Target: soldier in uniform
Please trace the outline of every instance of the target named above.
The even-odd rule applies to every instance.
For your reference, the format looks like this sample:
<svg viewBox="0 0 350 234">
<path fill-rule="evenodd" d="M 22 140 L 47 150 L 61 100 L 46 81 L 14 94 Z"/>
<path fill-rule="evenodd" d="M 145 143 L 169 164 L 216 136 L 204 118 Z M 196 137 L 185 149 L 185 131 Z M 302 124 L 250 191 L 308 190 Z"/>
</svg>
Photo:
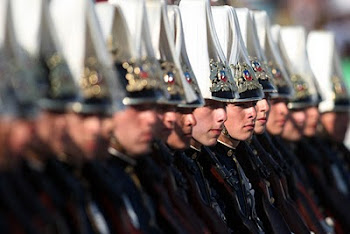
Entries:
<svg viewBox="0 0 350 234">
<path fill-rule="evenodd" d="M 32 3 L 32 2 L 15 1 L 14 4 L 14 12 L 16 27 L 24 38 L 21 42 L 32 60 L 33 68 L 30 70 L 36 72 L 35 76 L 37 93 L 41 93 L 38 102 L 40 109 L 39 114 L 35 120 L 35 133 L 24 155 L 25 159 L 22 165 L 23 175 L 31 188 L 25 187 L 26 193 L 31 194 L 39 198 L 39 202 L 47 211 L 46 215 L 48 219 L 53 219 L 55 223 L 55 231 L 65 233 L 73 230 L 78 231 L 75 226 L 71 221 L 76 215 L 75 211 L 79 209 L 76 203 L 68 197 L 68 203 L 64 203 L 64 198 L 67 194 L 67 190 L 63 189 L 55 181 L 59 175 L 52 170 L 51 165 L 56 165 L 58 157 L 64 153 L 63 135 L 66 130 L 66 118 L 65 114 L 69 103 L 75 101 L 77 96 L 77 87 L 72 77 L 61 50 L 53 23 L 49 13 L 49 3 L 45 1 Z M 27 13 L 31 16 L 28 20 L 20 16 L 20 12 L 28 7 Z M 38 15 L 38 20 L 34 20 L 34 15 Z M 68 212 L 69 207 L 75 212 Z M 66 176 L 70 175 L 67 171 Z M 26 24 L 25 31 L 23 29 Z"/>
<path fill-rule="evenodd" d="M 126 79 L 128 93 L 125 99 L 130 105 L 125 111 L 115 114 L 113 121 L 115 125 L 109 151 L 114 157 L 108 160 L 112 166 L 114 179 L 118 182 L 118 173 L 126 173 L 128 183 L 118 187 L 126 189 L 126 194 L 137 214 L 134 221 L 139 224 L 139 229 L 146 232 L 155 232 L 168 230 L 177 233 L 195 231 L 189 222 L 184 218 L 186 214 L 184 208 L 178 207 L 178 201 L 168 193 L 164 181 L 169 177 L 168 165 L 164 165 L 163 159 L 154 154 L 152 147 L 153 139 L 164 139 L 169 135 L 174 125 L 174 112 L 176 105 L 185 101 L 185 93 L 182 87 L 181 74 L 175 66 L 176 61 L 171 54 L 162 55 L 166 59 L 174 61 L 175 63 L 162 61 L 163 70 L 155 57 L 151 38 L 148 31 L 147 20 L 151 20 L 152 24 L 161 24 L 151 17 L 147 17 L 146 2 L 131 2 L 135 13 L 130 15 L 130 1 L 115 1 L 114 19 L 109 18 L 105 11 L 112 6 L 108 4 L 99 4 L 97 8 L 99 13 L 100 21 L 104 26 L 112 25 L 112 28 L 106 30 L 107 34 L 105 38 L 110 40 L 109 48 L 111 52 L 120 52 L 122 47 L 125 53 L 113 53 L 116 65 Z M 159 38 L 154 38 L 154 43 L 164 48 L 164 44 L 160 44 Z M 125 17 L 126 26 L 122 27 L 120 23 L 124 19 L 117 14 Z M 120 32 L 131 36 L 124 38 L 120 38 Z M 137 21 L 128 19 L 128 17 L 134 17 L 138 14 Z M 155 7 L 154 14 L 161 14 L 155 10 L 164 9 Z M 162 132 L 155 134 L 155 129 Z M 165 96 L 163 86 L 167 90 Z M 187 220 L 192 220 L 189 215 Z M 160 6 L 155 2 L 154 6 Z M 132 38 L 129 42 L 125 40 Z"/>
<path fill-rule="evenodd" d="M 271 109 L 266 126 L 267 132 L 262 134 L 258 134 L 253 138 L 252 145 L 258 152 L 265 165 L 270 169 L 270 175 L 268 180 L 270 183 L 274 198 L 274 203 L 282 214 L 291 230 L 296 233 L 308 233 L 309 231 L 301 215 L 296 208 L 296 205 L 292 198 L 295 191 L 295 187 L 290 167 L 287 163 L 285 157 L 272 141 L 275 136 L 279 136 L 282 132 L 288 116 L 287 101 L 293 96 L 294 92 L 289 78 L 292 73 L 290 69 L 290 61 L 286 59 L 284 46 L 280 39 L 278 27 L 273 27 L 270 29 L 268 22 L 264 22 L 265 17 L 258 12 L 254 15 L 258 20 L 255 22 L 262 24 L 258 28 L 259 38 L 263 48 L 265 48 L 265 52 L 269 59 L 269 63 L 274 75 L 276 84 L 278 88 L 278 93 L 271 95 Z M 263 27 L 267 27 L 266 33 L 261 33 L 265 31 Z M 269 45 L 265 44 L 270 41 Z"/>
<path fill-rule="evenodd" d="M 159 233 L 163 227 L 172 228 L 171 224 L 158 222 L 158 202 L 152 200 L 147 186 L 143 184 L 143 179 L 147 179 L 151 185 L 159 174 L 159 170 L 156 166 L 154 174 L 148 174 L 146 178 L 140 178 L 138 171 L 143 162 L 151 151 L 151 145 L 154 137 L 153 131 L 158 120 L 156 110 L 159 102 L 167 100 L 160 77 L 161 72 L 160 67 L 154 57 L 146 19 L 146 10 L 144 1 L 115 1 L 111 3 L 97 3 L 96 8 L 97 15 L 102 28 L 104 39 L 107 43 L 108 49 L 114 61 L 115 66 L 119 72 L 120 78 L 127 90 L 127 94 L 123 101 L 127 105 L 126 109 L 113 115 L 112 122 L 113 126 L 112 135 L 108 149 L 109 155 L 104 166 L 111 180 L 112 186 L 121 194 L 113 194 L 122 198 L 126 208 L 124 216 L 131 220 L 132 232 Z M 149 167 L 144 167 L 145 172 L 149 173 Z M 128 8 L 128 14 L 124 13 Z M 166 206 L 165 212 L 169 211 Z"/>
<path fill-rule="evenodd" d="M 345 133 L 345 129 L 347 125 L 349 97 L 342 79 L 342 75 L 340 71 L 338 56 L 334 43 L 334 36 L 331 32 L 325 31 L 315 31 L 309 34 L 307 46 L 310 64 L 317 81 L 322 99 L 318 108 L 321 114 L 320 127 L 321 131 L 316 135 L 314 131 L 304 131 L 305 138 L 298 144 L 297 150 L 301 154 L 306 154 L 310 156 L 303 161 L 308 170 L 309 174 L 313 181 L 314 188 L 320 198 L 321 203 L 327 212 L 335 221 L 335 230 L 338 232 L 347 232 L 348 228 L 348 222 L 344 213 L 348 208 L 348 168 L 348 162 L 346 158 L 349 154 L 342 145 Z M 338 115 L 343 117 L 329 121 L 329 116 L 333 117 Z"/>
<path fill-rule="evenodd" d="M 119 79 L 119 75 L 116 71 L 103 39 L 103 35 L 96 16 L 93 1 L 78 1 L 71 4 L 66 1 L 51 1 L 50 10 L 61 47 L 66 58 L 76 85 L 79 89 L 77 99 L 69 103 L 66 116 L 67 128 L 64 138 L 64 157 L 60 157 L 60 163 L 51 163 L 50 167 L 60 178 L 54 178 L 56 183 L 60 185 L 60 189 L 68 194 L 69 201 L 73 201 L 76 207 L 76 218 L 71 221 L 77 233 L 135 232 L 137 228 L 127 212 L 135 212 L 128 202 L 124 197 L 126 192 L 116 185 L 116 183 L 105 167 L 106 158 L 97 157 L 97 153 L 105 153 L 107 149 L 102 152 L 97 152 L 101 131 L 101 125 L 102 117 L 109 117 L 124 107 L 125 87 L 122 79 Z M 126 181 L 125 177 L 120 176 L 121 183 Z M 68 4 L 70 5 L 69 11 L 65 11 Z M 59 16 L 65 14 L 64 18 Z"/>
<path fill-rule="evenodd" d="M 294 98 L 288 103 L 290 113 L 280 138 L 274 137 L 275 141 L 291 169 L 290 185 L 294 185 L 292 197 L 296 203 L 299 210 L 310 229 L 316 232 L 322 233 L 329 232 L 327 225 L 324 220 L 324 216 L 320 210 L 319 205 L 315 202 L 318 198 L 310 192 L 306 192 L 312 190 L 310 181 L 305 169 L 295 153 L 295 143 L 301 139 L 304 129 L 306 117 L 305 110 L 310 107 L 317 106 L 319 101 L 319 97 L 313 81 L 313 77 L 306 53 L 306 37 L 304 28 L 296 26 L 294 27 L 281 27 L 281 37 L 286 49 L 286 55 L 290 62 L 290 70 L 294 72 L 291 76 L 291 80 L 296 94 Z"/>
<path fill-rule="evenodd" d="M 195 162 L 185 155 L 183 151 L 189 149 L 192 136 L 192 131 L 197 122 L 192 112 L 197 108 L 204 106 L 204 100 L 201 94 L 198 82 L 195 76 L 188 58 L 184 38 L 182 19 L 179 7 L 174 5 L 172 6 L 168 6 L 168 16 L 171 30 L 174 38 L 176 55 L 179 60 L 185 76 L 186 80 L 198 97 L 196 101 L 180 106 L 174 131 L 171 133 L 166 142 L 167 145 L 173 153 L 174 157 L 174 165 L 175 167 L 173 172 L 178 188 L 182 190 L 186 203 L 192 207 L 198 215 L 213 233 L 227 233 L 228 231 L 225 224 L 221 219 L 203 199 L 197 185 L 196 178 L 200 177 L 200 172 L 194 163 Z"/>
<path fill-rule="evenodd" d="M 3 155 L 2 159 L 5 164 L 3 166 L 7 163 L 14 163 L 25 150 L 32 135 L 32 122 L 37 113 L 37 108 L 35 103 L 38 97 L 35 93 L 33 85 L 34 77 L 28 74 L 28 78 L 21 82 L 23 74 L 23 70 L 19 69 L 23 66 L 25 70 L 27 63 L 29 57 L 25 57 L 23 49 L 19 44 L 18 39 L 14 32 L 14 26 L 12 14 L 12 6 L 8 1 L 4 1 L 1 6 L 1 9 L 4 14 L 1 24 L 2 35 L 1 44 L 1 78 L 3 82 L 1 86 L 1 98 L 2 102 L 1 107 L 2 111 L 3 139 Z M 20 93 L 16 86 L 16 82 L 26 88 Z"/>
<path fill-rule="evenodd" d="M 347 160 L 349 152 L 343 144 L 349 119 L 349 96 L 348 91 L 346 88 L 341 70 L 340 59 L 334 44 L 334 36 L 329 32 L 319 32 L 310 33 L 308 41 L 308 51 L 311 57 L 310 60 L 311 66 L 319 85 L 322 99 L 323 99 L 319 107 L 320 115 L 320 119 L 323 129 L 322 133 L 328 140 L 332 150 L 336 151 L 348 162 Z M 321 57 L 324 60 L 316 59 L 317 54 L 316 52 L 319 48 L 320 44 L 315 41 L 322 38 L 327 45 L 325 55 Z M 321 62 L 327 60 L 327 64 L 332 64 L 327 66 L 322 66 Z M 322 68 L 324 68 L 326 73 L 321 74 Z M 325 80 L 325 83 L 321 82 L 321 78 Z"/>
<path fill-rule="evenodd" d="M 0 56 L 2 86 L 1 84 L 2 117 L 2 146 L 0 183 L 2 208 L 1 213 L 1 221 L 3 230 L 8 233 L 17 232 L 35 233 L 39 232 L 54 231 L 54 222 L 48 214 L 48 210 L 43 206 L 33 190 L 23 172 L 23 167 L 26 152 L 33 137 L 35 119 L 38 113 L 38 108 L 36 104 L 39 97 L 36 87 L 35 81 L 37 73 L 29 72 L 34 70 L 35 65 L 26 52 L 26 48 L 23 44 L 25 35 L 19 34 L 16 27 L 18 22 L 14 20 L 13 16 L 16 11 L 16 6 L 13 1 L 2 1 L 0 9 L 3 16 L 0 23 L 2 32 Z"/>
<path fill-rule="evenodd" d="M 175 46 L 173 38 L 171 36 L 171 30 L 167 14 L 167 6 L 165 1 L 146 1 L 148 20 L 152 33 L 152 40 L 157 57 L 161 64 L 163 72 L 163 78 L 168 91 L 173 96 L 178 96 L 183 95 L 185 99 L 185 103 L 178 103 L 174 112 L 164 111 L 159 111 L 158 114 L 160 120 L 155 130 L 155 136 L 156 140 L 153 145 L 152 159 L 163 169 L 165 177 L 164 184 L 171 202 L 176 212 L 180 214 L 180 220 L 183 220 L 183 224 L 192 232 L 208 232 L 207 225 L 201 220 L 193 209 L 186 205 L 186 199 L 185 195 L 181 189 L 176 183 L 185 180 L 183 176 L 174 165 L 174 157 L 171 151 L 166 144 L 168 139 L 173 131 L 176 123 L 176 116 L 182 112 L 187 113 L 189 118 L 193 117 L 190 122 L 195 120 L 192 114 L 192 109 L 186 112 L 186 104 L 198 102 L 193 107 L 199 107 L 199 104 L 204 102 L 199 100 L 197 95 L 186 78 L 179 60 L 175 53 Z M 174 114 L 173 125 L 171 126 L 169 114 Z M 177 80 L 179 83 L 175 84 Z"/>
<path fill-rule="evenodd" d="M 170 37 L 170 44 L 175 42 L 174 46 L 175 58 L 181 66 L 182 78 L 184 84 L 185 92 L 192 92 L 196 95 L 196 99 L 188 101 L 184 104 L 178 105 L 176 116 L 176 120 L 174 129 L 169 136 L 164 142 L 159 144 L 159 150 L 163 156 L 164 162 L 168 162 L 168 167 L 171 173 L 170 180 L 167 184 L 169 196 L 174 197 L 176 193 L 182 200 L 180 205 L 177 201 L 176 205 L 184 208 L 186 214 L 191 216 L 189 220 L 199 216 L 202 225 L 194 224 L 194 220 L 190 221 L 192 226 L 196 226 L 197 228 L 202 228 L 204 223 L 211 233 L 227 233 L 225 226 L 218 216 L 203 202 L 195 180 L 193 176 L 194 172 L 192 162 L 188 160 L 182 151 L 189 148 L 192 135 L 192 129 L 196 124 L 196 120 L 192 113 L 194 109 L 203 106 L 204 100 L 201 95 L 200 90 L 188 59 L 183 37 L 182 24 L 179 8 L 176 6 L 169 6 L 168 10 L 169 22 L 168 27 L 174 38 Z M 164 22 L 165 26 L 168 24 Z"/>
<path fill-rule="evenodd" d="M 273 107 L 273 112 L 270 116 L 273 120 L 277 120 L 281 121 L 285 109 L 287 114 L 288 112 L 285 102 L 293 97 L 294 91 L 285 68 L 277 47 L 272 38 L 268 17 L 266 12 L 259 11 L 255 11 L 254 16 L 256 20 L 260 42 L 265 51 L 265 53 L 269 59 L 269 64 L 273 72 L 278 91 L 277 93 L 272 93 L 271 96 L 272 97 L 271 101 L 278 100 Z M 262 148 L 261 143 L 267 142 L 268 136 L 265 132 L 264 134 L 256 132 L 257 136 L 253 138 L 251 146 L 263 161 L 269 171 L 268 179 L 270 183 L 273 197 L 273 203 L 281 211 L 291 230 L 295 232 L 301 232 L 306 231 L 305 225 L 299 214 L 293 205 L 288 193 L 288 188 L 281 186 L 286 176 L 283 171 L 283 168 L 276 161 L 276 154 L 274 159 L 269 152 Z M 272 122 L 268 127 L 273 135 L 278 135 L 282 133 L 284 124 Z"/>
<path fill-rule="evenodd" d="M 226 60 L 222 51 L 213 25 L 214 23 L 211 14 L 210 6 L 208 1 L 182 1 L 180 4 L 180 10 L 183 21 L 184 36 L 188 57 L 195 75 L 198 80 L 199 87 L 206 103 L 205 107 L 196 108 L 193 113 L 197 121 L 197 125 L 193 127 L 191 144 L 191 148 L 185 151 L 181 156 L 184 165 L 193 165 L 187 169 L 194 177 L 197 185 L 200 191 L 201 198 L 206 205 L 212 207 L 217 213 L 229 226 L 231 233 L 236 228 L 230 223 L 218 203 L 217 196 L 217 191 L 214 191 L 212 186 L 209 186 L 206 176 L 207 172 L 201 163 L 203 157 L 208 157 L 210 150 L 206 147 L 215 145 L 220 134 L 223 128 L 223 124 L 226 119 L 225 103 L 233 100 L 238 96 L 236 92 L 237 88 L 232 78 L 231 71 L 228 66 Z M 193 14 L 199 20 L 197 25 L 193 20 Z M 221 168 L 215 168 L 215 170 L 221 170 Z M 210 164 L 214 167 L 216 165 Z"/>
<path fill-rule="evenodd" d="M 241 141 L 236 150 L 236 157 L 250 181 L 255 192 L 256 211 L 259 217 L 263 221 L 266 232 L 273 233 L 291 233 L 283 217 L 274 205 L 275 195 L 271 188 L 271 184 L 268 180 L 271 172 L 269 166 L 264 164 L 262 157 L 258 153 L 258 149 L 254 147 L 253 140 L 251 139 L 245 142 Z M 262 100 L 257 101 L 256 107 L 257 117 L 255 124 L 254 131 L 255 134 L 260 134 L 264 133 L 270 109 L 270 95 L 274 95 L 278 91 L 274 87 L 272 76 L 272 73 L 264 72 L 263 68 L 258 66 L 260 63 L 255 62 L 253 69 L 257 77 L 261 77 L 257 81 L 262 85 L 265 96 Z M 254 19 L 249 17 L 249 14 L 253 14 L 246 9 L 239 9 L 241 17 L 240 25 L 241 27 L 234 31 L 242 30 L 244 39 L 247 43 L 247 47 L 254 48 L 255 54 L 263 54 L 258 40 Z M 238 24 L 237 18 L 233 18 L 233 25 Z M 267 65 L 266 57 L 262 62 L 262 63 Z M 270 69 L 266 65 L 264 69 Z"/>
<path fill-rule="evenodd" d="M 251 30 L 251 18 L 247 9 L 239 9 L 243 21 L 238 22 L 235 9 L 226 7 L 213 7 L 213 12 L 216 28 L 219 34 L 223 35 L 221 43 L 223 48 L 228 48 L 227 53 L 227 57 L 235 75 L 235 79 L 240 97 L 235 100 L 227 106 L 228 119 L 226 120 L 224 130 L 219 138 L 218 144 L 212 149 L 218 159 L 227 169 L 232 180 L 232 185 L 238 205 L 230 206 L 225 200 L 226 212 L 233 212 L 245 226 L 238 230 L 253 233 L 261 233 L 268 230 L 263 228 L 261 221 L 256 210 L 257 198 L 256 194 L 247 176 L 252 176 L 250 168 L 246 164 L 247 155 L 237 152 L 236 148 L 240 144 L 245 144 L 240 141 L 250 140 L 252 136 L 257 115 L 256 110 L 256 101 L 263 105 L 268 105 L 261 90 L 264 89 L 268 92 L 276 91 L 265 72 L 260 66 L 260 63 L 254 60 L 249 63 L 248 55 L 241 32 L 242 31 L 245 38 L 249 37 L 254 40 L 254 34 Z M 222 27 L 228 17 L 231 26 L 227 29 Z M 257 47 L 254 50 L 256 55 L 261 50 Z M 231 40 L 228 39 L 231 32 L 234 36 Z M 229 49 L 232 45 L 236 50 Z M 239 22 L 241 27 L 235 27 Z M 252 68 L 249 64 L 256 66 Z M 260 77 L 260 84 L 257 77 Z M 265 224 L 270 227 L 270 223 Z M 241 163 L 244 164 L 242 168 Z M 270 222 L 266 219 L 265 221 Z"/>
</svg>

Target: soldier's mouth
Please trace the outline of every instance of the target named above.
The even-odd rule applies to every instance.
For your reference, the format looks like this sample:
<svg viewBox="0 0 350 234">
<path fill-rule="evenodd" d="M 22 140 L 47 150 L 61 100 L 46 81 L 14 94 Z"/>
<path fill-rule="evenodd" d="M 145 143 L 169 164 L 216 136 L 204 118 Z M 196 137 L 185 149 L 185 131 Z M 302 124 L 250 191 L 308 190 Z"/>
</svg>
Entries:
<svg viewBox="0 0 350 234">
<path fill-rule="evenodd" d="M 265 117 L 257 119 L 260 123 L 266 123 L 267 122 L 267 118 Z"/>
<path fill-rule="evenodd" d="M 211 129 L 210 131 L 214 133 L 216 135 L 220 135 L 222 131 L 222 129 Z"/>
</svg>

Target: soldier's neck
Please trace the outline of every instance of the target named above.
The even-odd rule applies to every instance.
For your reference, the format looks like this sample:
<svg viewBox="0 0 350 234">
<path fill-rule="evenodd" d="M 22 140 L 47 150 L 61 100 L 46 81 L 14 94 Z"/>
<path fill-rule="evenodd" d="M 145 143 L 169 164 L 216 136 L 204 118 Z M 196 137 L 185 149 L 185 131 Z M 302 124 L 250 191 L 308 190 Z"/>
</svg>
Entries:
<svg viewBox="0 0 350 234">
<path fill-rule="evenodd" d="M 121 153 L 126 155 L 127 153 L 126 151 L 119 141 L 115 136 L 112 136 L 109 143 L 109 148 L 112 148 L 120 152 Z"/>
<path fill-rule="evenodd" d="M 108 151 L 109 154 L 118 158 L 124 161 L 133 166 L 137 165 L 136 164 L 136 160 L 127 153 L 127 152 L 121 144 L 116 137 L 112 137 L 110 140 L 109 144 Z"/>
<path fill-rule="evenodd" d="M 194 139 L 193 137 L 191 140 L 190 146 L 191 144 L 191 148 L 193 148 L 198 151 L 201 151 L 202 144 Z"/>
<path fill-rule="evenodd" d="M 222 135 L 220 135 L 218 140 L 220 140 L 222 142 L 235 149 L 238 145 L 241 142 L 238 140 L 236 140 L 231 137 L 221 134 Z"/>
</svg>

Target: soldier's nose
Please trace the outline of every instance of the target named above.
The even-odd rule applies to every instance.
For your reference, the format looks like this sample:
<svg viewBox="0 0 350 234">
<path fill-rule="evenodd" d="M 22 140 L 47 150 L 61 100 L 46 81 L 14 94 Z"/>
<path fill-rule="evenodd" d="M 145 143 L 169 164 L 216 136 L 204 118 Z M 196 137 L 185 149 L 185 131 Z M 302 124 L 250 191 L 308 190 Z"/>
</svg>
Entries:
<svg viewBox="0 0 350 234">
<path fill-rule="evenodd" d="M 269 107 L 268 102 L 266 99 L 261 99 L 263 100 L 259 100 L 256 105 L 258 113 L 259 112 L 267 112 L 269 111 Z"/>
<path fill-rule="evenodd" d="M 157 116 L 157 112 L 154 110 L 148 110 L 144 112 L 143 117 L 144 120 L 147 121 L 148 124 L 152 125 L 156 124 L 156 123 L 158 120 Z"/>
<path fill-rule="evenodd" d="M 227 116 L 226 109 L 224 108 L 218 108 L 216 109 L 216 113 L 217 121 L 220 122 L 225 122 L 227 120 Z"/>
<path fill-rule="evenodd" d="M 164 124 L 165 124 L 167 128 L 174 128 L 175 123 L 176 119 L 176 113 L 172 111 L 168 111 L 170 112 L 166 112 L 164 115 Z"/>
<path fill-rule="evenodd" d="M 277 107 L 280 113 L 285 116 L 289 114 L 288 113 L 289 111 L 287 106 L 286 103 L 282 102 L 281 101 Z"/>
<path fill-rule="evenodd" d="M 86 129 L 92 134 L 96 134 L 100 132 L 102 127 L 101 120 L 98 116 L 89 116 L 84 120 Z"/>
<path fill-rule="evenodd" d="M 197 122 L 193 114 L 186 114 L 184 118 L 185 118 L 185 125 L 188 126 L 192 126 L 192 127 L 196 125 L 197 123 Z"/>
<path fill-rule="evenodd" d="M 255 119 L 257 115 L 257 113 L 256 108 L 252 106 L 253 107 L 249 107 L 247 110 L 248 118 L 251 119 L 251 118 Z"/>
</svg>

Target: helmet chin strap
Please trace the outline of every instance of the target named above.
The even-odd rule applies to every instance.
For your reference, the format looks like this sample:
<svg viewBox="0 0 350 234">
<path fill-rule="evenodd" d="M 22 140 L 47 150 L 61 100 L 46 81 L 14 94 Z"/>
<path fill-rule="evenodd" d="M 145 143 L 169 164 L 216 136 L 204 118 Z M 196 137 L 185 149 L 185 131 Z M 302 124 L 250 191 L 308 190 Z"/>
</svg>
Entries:
<svg viewBox="0 0 350 234">
<path fill-rule="evenodd" d="M 126 151 L 115 135 L 112 135 L 110 138 L 109 147 L 114 149 L 123 154 L 126 154 Z"/>
<path fill-rule="evenodd" d="M 227 129 L 224 124 L 221 136 L 225 137 L 219 142 L 229 145 L 230 148 L 234 148 L 235 150 L 236 146 L 232 146 L 232 144 L 236 145 L 237 141 L 239 144 L 239 140 L 236 139 L 232 137 L 229 133 Z"/>
<path fill-rule="evenodd" d="M 115 136 L 112 136 L 110 140 L 110 144 L 108 150 L 109 153 L 114 156 L 119 158 L 124 161 L 133 166 L 135 166 L 137 162 L 136 161 L 136 160 L 128 156 L 125 149 L 124 148 Z"/>
<path fill-rule="evenodd" d="M 224 136 L 229 139 L 233 139 L 232 138 L 228 132 L 225 126 L 224 124 L 222 132 L 223 136 Z"/>
</svg>

